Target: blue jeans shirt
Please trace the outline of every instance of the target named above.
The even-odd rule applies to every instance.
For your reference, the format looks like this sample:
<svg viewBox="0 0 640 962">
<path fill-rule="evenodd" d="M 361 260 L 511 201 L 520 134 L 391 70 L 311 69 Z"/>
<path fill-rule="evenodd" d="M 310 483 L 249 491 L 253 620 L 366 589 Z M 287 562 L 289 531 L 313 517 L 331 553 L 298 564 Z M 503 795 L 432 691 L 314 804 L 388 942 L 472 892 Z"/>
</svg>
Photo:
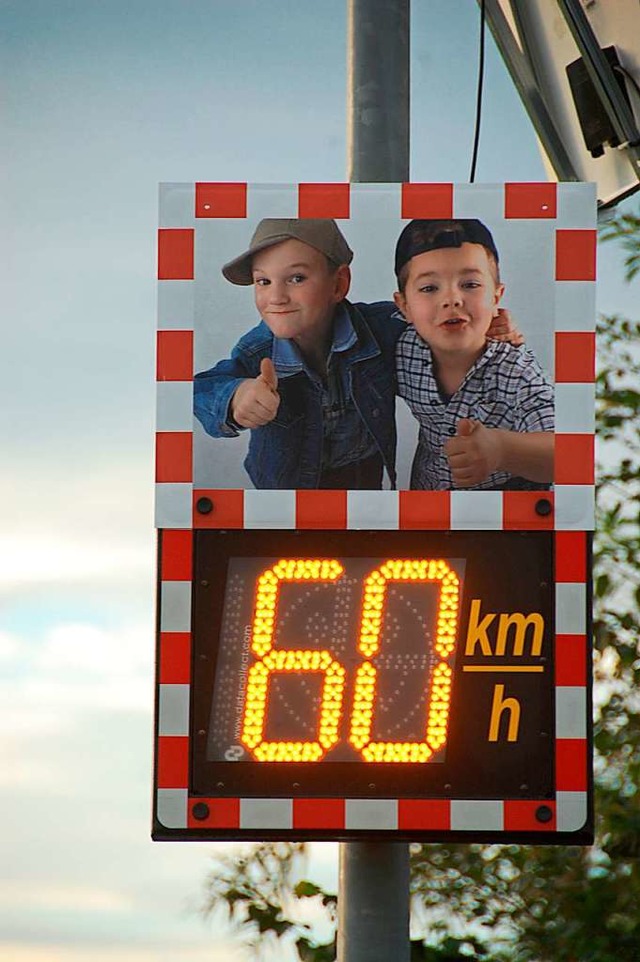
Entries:
<svg viewBox="0 0 640 962">
<path fill-rule="evenodd" d="M 393 304 L 388 302 L 353 305 L 345 301 L 337 308 L 330 364 L 334 384 L 322 385 L 321 379 L 307 368 L 293 343 L 275 338 L 263 321 L 241 338 L 228 358 L 196 376 L 194 384 L 194 411 L 207 433 L 214 437 L 236 437 L 242 429 L 235 425 L 230 414 L 231 399 L 241 380 L 259 376 L 261 359 L 272 358 L 278 377 L 278 390 L 281 400 L 276 417 L 266 425 L 252 430 L 245 467 L 256 488 L 321 488 L 323 470 L 349 463 L 349 452 L 362 459 L 379 456 L 394 488 L 396 441 L 395 414 L 395 343 L 406 326 Z M 327 427 L 325 414 L 327 403 L 339 405 L 339 416 Z M 363 479 L 359 486 L 363 488 L 379 487 L 380 482 Z"/>
</svg>

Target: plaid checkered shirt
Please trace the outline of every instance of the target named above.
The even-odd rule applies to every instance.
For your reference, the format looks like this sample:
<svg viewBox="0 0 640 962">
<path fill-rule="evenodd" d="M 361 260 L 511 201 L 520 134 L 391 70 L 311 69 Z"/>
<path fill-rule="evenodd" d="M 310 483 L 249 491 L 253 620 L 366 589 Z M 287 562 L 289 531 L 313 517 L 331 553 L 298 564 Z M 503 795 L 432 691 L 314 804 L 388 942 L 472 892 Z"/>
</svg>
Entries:
<svg viewBox="0 0 640 962">
<path fill-rule="evenodd" d="M 488 341 L 486 349 L 468 372 L 458 390 L 447 400 L 441 395 L 435 375 L 431 350 L 411 326 L 401 335 L 396 348 L 396 364 L 399 392 L 420 424 L 418 444 L 412 468 L 411 489 L 446 490 L 453 488 L 451 473 L 444 449 L 445 440 L 456 434 L 457 422 L 463 418 L 475 419 L 488 427 L 526 433 L 554 430 L 554 393 L 535 357 L 530 351 L 500 342 Z M 537 489 L 550 487 L 497 471 L 484 481 L 473 486 L 473 490 L 520 489 Z"/>
</svg>

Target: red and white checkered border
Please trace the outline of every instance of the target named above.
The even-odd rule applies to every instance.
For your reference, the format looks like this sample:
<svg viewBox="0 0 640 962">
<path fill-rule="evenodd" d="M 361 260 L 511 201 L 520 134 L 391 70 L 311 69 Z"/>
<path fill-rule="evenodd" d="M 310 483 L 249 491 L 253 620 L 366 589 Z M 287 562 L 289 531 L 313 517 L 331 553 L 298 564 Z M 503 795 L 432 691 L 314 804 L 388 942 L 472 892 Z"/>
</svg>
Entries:
<svg viewBox="0 0 640 962">
<path fill-rule="evenodd" d="M 240 528 L 519 529 L 592 530 L 594 525 L 595 339 L 595 273 L 596 243 L 594 186 L 585 184 L 509 183 L 481 190 L 495 190 L 494 207 L 502 209 L 505 220 L 521 219 L 555 221 L 555 375 L 556 397 L 555 480 L 552 514 L 540 517 L 535 510 L 541 495 L 531 492 L 303 491 L 207 490 L 194 488 L 192 395 L 193 365 L 193 297 L 186 296 L 193 287 L 198 226 L 210 218 L 245 218 L 249 215 L 347 218 L 379 200 L 380 185 L 337 183 L 301 183 L 265 190 L 265 186 L 242 183 L 199 183 L 188 185 L 165 185 L 166 202 L 158 235 L 158 285 L 181 283 L 181 297 L 169 320 L 163 316 L 157 338 L 156 524 L 158 528 Z M 389 186 L 401 218 L 474 216 L 474 185 L 404 183 Z M 198 511 L 197 503 L 206 496 L 213 503 L 207 514 Z M 181 203 L 171 204 L 171 189 L 180 186 Z"/>
<path fill-rule="evenodd" d="M 189 716 L 191 669 L 191 597 L 193 530 L 166 530 L 163 535 L 162 568 L 160 575 L 160 619 L 156 806 L 159 823 L 168 830 L 201 829 L 214 833 L 232 830 L 238 838 L 260 830 L 336 832 L 421 832 L 436 831 L 485 832 L 581 832 L 588 818 L 589 749 L 587 736 L 588 698 L 588 673 L 586 532 L 555 532 L 556 578 L 555 692 L 556 696 L 555 771 L 555 798 L 535 800 L 509 799 L 464 800 L 452 799 L 425 800 L 384 798 L 366 799 L 201 798 L 189 796 Z M 534 816 L 539 805 L 545 805 L 553 812 L 550 822 L 540 823 Z M 205 802 L 210 812 L 204 821 L 193 816 L 194 805 Z"/>
</svg>

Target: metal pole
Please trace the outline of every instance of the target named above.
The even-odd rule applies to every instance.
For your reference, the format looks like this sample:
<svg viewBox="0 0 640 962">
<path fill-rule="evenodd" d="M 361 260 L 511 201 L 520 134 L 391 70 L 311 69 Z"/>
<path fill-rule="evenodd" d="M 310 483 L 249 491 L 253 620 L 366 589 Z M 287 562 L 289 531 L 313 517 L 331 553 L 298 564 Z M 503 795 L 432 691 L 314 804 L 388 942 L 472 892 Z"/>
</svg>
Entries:
<svg viewBox="0 0 640 962">
<path fill-rule="evenodd" d="M 410 0 L 348 0 L 348 74 L 347 115 L 348 179 L 353 182 L 403 182 L 409 180 L 409 14 Z"/>
<path fill-rule="evenodd" d="M 348 177 L 351 182 L 405 182 L 409 180 L 409 0 L 348 0 Z M 409 847 L 407 843 L 363 841 L 340 843 L 337 962 L 410 962 L 409 924 Z"/>
<path fill-rule="evenodd" d="M 409 848 L 407 844 L 384 842 L 349 842 L 340 844 L 337 962 L 409 962 L 410 954 L 409 929 Z"/>
</svg>

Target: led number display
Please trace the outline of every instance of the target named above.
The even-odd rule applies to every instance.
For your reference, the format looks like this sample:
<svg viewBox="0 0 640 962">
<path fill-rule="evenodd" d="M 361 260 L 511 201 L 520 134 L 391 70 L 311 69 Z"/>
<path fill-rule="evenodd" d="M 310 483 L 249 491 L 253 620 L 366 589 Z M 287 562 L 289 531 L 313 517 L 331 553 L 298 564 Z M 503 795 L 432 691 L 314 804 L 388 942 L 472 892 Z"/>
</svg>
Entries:
<svg viewBox="0 0 640 962">
<path fill-rule="evenodd" d="M 374 550 L 379 536 L 366 533 L 278 533 L 276 555 L 270 532 L 204 533 L 196 540 L 192 723 L 194 792 L 233 796 L 343 794 L 354 797 L 384 794 L 471 797 L 479 784 L 485 798 L 494 793 L 544 797 L 552 784 L 553 768 L 549 713 L 553 711 L 553 675 L 549 661 L 553 633 L 551 545 L 548 535 L 399 533 L 394 537 L 396 552 L 382 555 Z"/>
<path fill-rule="evenodd" d="M 282 559 L 261 571 L 256 581 L 250 648 L 256 659 L 247 672 L 240 742 L 257 761 L 292 762 L 320 762 L 348 734 L 348 741 L 365 762 L 427 762 L 446 742 L 452 671 L 449 661 L 454 654 L 460 594 L 460 576 L 446 561 L 429 559 L 389 559 L 376 566 L 361 580 L 358 573 L 364 565 L 371 565 L 371 559 L 352 559 L 344 564 L 336 559 Z M 400 604 L 408 602 L 409 590 L 419 588 L 433 596 L 435 588 L 434 627 L 422 619 L 409 617 L 402 623 L 412 649 L 433 652 L 431 678 L 423 678 L 424 730 L 419 740 L 374 739 L 379 673 L 375 658 L 384 647 L 385 618 L 390 591 L 395 591 Z M 346 666 L 333 652 L 322 647 L 295 648 L 296 638 L 281 639 L 287 647 L 274 647 L 274 636 L 280 615 L 279 602 L 282 585 L 335 584 L 345 580 L 350 594 L 361 593 L 356 651 L 344 654 L 353 665 L 355 652 L 362 658 L 349 677 Z M 274 690 L 274 676 L 291 674 L 298 678 L 319 675 L 320 685 L 317 731 L 310 740 L 270 740 L 267 733 L 269 716 L 277 706 L 269 710 L 269 699 Z M 345 717 L 345 686 L 350 680 L 352 695 L 348 723 Z M 337 642 L 348 646 L 348 638 L 344 637 Z M 311 702 L 309 711 L 317 711 Z"/>
<path fill-rule="evenodd" d="M 214 760 L 315 764 L 330 761 L 365 763 L 423 763 L 436 760 L 445 748 L 464 561 L 460 560 L 383 558 L 231 558 L 229 564 L 210 728 L 208 756 Z"/>
<path fill-rule="evenodd" d="M 342 576 L 344 570 L 339 561 L 315 559 L 285 559 L 270 567 L 259 576 L 257 583 L 251 641 L 251 650 L 258 659 L 248 671 L 241 740 L 258 761 L 307 762 L 318 762 L 338 741 L 344 691 L 345 669 L 327 650 L 311 649 L 274 649 L 273 640 L 278 609 L 278 599 L 281 583 L 333 582 Z M 318 674 L 322 675 L 322 687 L 317 738 L 309 741 L 265 741 L 265 729 L 271 676 L 275 673 Z"/>
<path fill-rule="evenodd" d="M 460 577 L 444 560 L 408 559 L 387 561 L 368 575 L 365 581 L 358 649 L 368 659 L 357 668 L 349 740 L 367 762 L 426 762 L 445 744 L 449 709 L 452 672 L 448 659 L 454 654 L 457 628 L 460 594 Z M 377 655 L 380 649 L 382 628 L 389 583 L 399 585 L 436 585 L 439 591 L 437 606 L 435 632 L 433 637 L 425 636 L 425 643 L 431 640 L 439 659 L 434 666 L 429 691 L 426 731 L 422 741 L 415 742 L 371 741 L 378 669 L 369 659 Z"/>
</svg>

